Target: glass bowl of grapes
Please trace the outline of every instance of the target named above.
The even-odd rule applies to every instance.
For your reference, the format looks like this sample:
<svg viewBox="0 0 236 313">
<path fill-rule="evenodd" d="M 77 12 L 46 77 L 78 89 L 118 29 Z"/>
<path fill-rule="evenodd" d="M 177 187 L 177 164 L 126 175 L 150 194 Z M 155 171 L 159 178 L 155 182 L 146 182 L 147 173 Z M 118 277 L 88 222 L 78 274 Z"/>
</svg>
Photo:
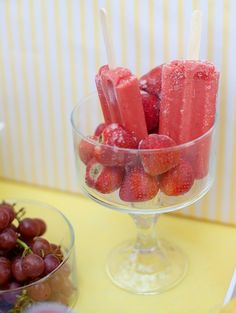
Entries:
<svg viewBox="0 0 236 313">
<path fill-rule="evenodd" d="M 69 311 L 76 302 L 78 294 L 78 288 L 75 261 L 74 248 L 74 234 L 73 229 L 69 221 L 59 210 L 44 203 L 32 200 L 7 200 L 0 201 L 0 313 L 19 313 L 39 302 L 54 302 L 63 304 L 67 306 Z"/>
</svg>

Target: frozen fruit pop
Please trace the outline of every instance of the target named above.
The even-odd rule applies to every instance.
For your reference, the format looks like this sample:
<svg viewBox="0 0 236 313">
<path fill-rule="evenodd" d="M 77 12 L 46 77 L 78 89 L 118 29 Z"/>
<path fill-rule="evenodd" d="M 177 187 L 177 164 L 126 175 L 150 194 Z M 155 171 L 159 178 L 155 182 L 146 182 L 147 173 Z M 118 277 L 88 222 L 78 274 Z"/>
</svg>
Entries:
<svg viewBox="0 0 236 313">
<path fill-rule="evenodd" d="M 163 66 L 162 75 L 162 94 L 160 107 L 159 128 L 159 133 L 170 136 L 177 144 L 185 143 L 199 137 L 208 131 L 213 125 L 215 120 L 216 106 L 216 99 L 218 87 L 219 75 L 213 64 L 207 62 L 186 60 L 184 61 L 173 61 Z M 192 150 L 197 149 L 198 153 L 191 152 L 193 164 L 194 162 L 195 178 L 203 178 L 208 172 L 208 158 L 209 154 L 210 138 L 192 146 Z"/>
<path fill-rule="evenodd" d="M 208 62 L 187 60 L 183 61 L 172 61 L 171 63 L 163 65 L 162 78 L 162 94 L 160 108 L 159 133 L 170 136 L 178 144 L 184 143 L 193 140 L 202 135 L 212 127 L 214 123 L 216 110 L 216 99 L 218 87 L 219 75 L 214 66 L 214 65 Z"/>
<path fill-rule="evenodd" d="M 144 138 L 148 135 L 147 130 L 145 119 L 144 111 L 142 103 L 142 97 L 140 92 L 138 79 L 127 69 L 121 67 L 117 67 L 117 68 L 105 71 L 101 74 L 101 78 L 103 91 L 106 98 L 107 104 L 108 102 L 112 121 L 121 125 L 126 129 L 131 132 L 140 140 Z"/>
<path fill-rule="evenodd" d="M 101 80 L 101 74 L 109 70 L 108 65 L 105 65 L 100 68 L 98 73 L 95 78 L 95 81 L 99 98 L 101 105 L 102 110 L 105 122 L 108 123 L 108 124 L 112 122 L 112 121 L 109 109 L 108 104 L 105 97 L 102 87 Z"/>
<path fill-rule="evenodd" d="M 154 68 L 147 73 L 142 76 L 139 81 L 140 87 L 140 89 L 145 91 L 149 93 L 150 94 L 160 97 L 161 93 L 162 77 L 162 70 L 163 64 Z"/>
</svg>

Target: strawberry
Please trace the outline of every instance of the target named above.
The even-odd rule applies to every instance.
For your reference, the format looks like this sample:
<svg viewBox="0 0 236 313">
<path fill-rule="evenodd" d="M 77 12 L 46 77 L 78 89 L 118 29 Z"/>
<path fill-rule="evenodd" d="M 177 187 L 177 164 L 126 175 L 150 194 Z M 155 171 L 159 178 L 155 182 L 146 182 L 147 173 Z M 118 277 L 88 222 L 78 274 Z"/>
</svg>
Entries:
<svg viewBox="0 0 236 313">
<path fill-rule="evenodd" d="M 150 94 L 156 95 L 156 96 L 160 97 L 161 92 L 162 78 L 162 66 L 164 65 L 160 65 L 154 68 L 150 71 L 142 76 L 139 81 L 140 89 L 146 91 Z"/>
<path fill-rule="evenodd" d="M 96 141 L 98 141 L 98 137 L 96 136 L 88 136 L 87 139 L 82 139 L 79 144 L 78 146 L 78 150 L 79 156 L 83 163 L 87 164 L 93 157 L 94 152 L 94 148 L 96 144 Z M 93 144 L 92 141 L 95 141 Z"/>
<path fill-rule="evenodd" d="M 146 123 L 148 132 L 149 132 L 158 127 L 159 121 L 159 109 L 160 101 L 158 97 L 154 95 L 148 94 L 147 92 L 143 91 L 141 91 L 142 100 L 143 108 L 144 110 Z"/>
<path fill-rule="evenodd" d="M 133 136 L 130 132 L 124 129 L 123 127 L 116 123 L 113 123 L 106 126 L 99 138 L 99 142 L 103 145 L 97 145 L 94 150 L 94 155 L 98 162 L 106 166 L 123 166 L 131 161 L 137 155 L 131 152 L 127 149 L 134 149 L 138 147 L 138 143 L 137 138 Z M 116 148 L 123 148 L 119 149 Z"/>
<path fill-rule="evenodd" d="M 149 200 L 155 197 L 159 190 L 159 185 L 157 177 L 153 177 L 149 175 L 144 171 L 142 167 L 129 167 L 126 171 L 123 181 L 120 188 L 119 195 L 121 200 L 128 202 L 140 202 Z"/>
<path fill-rule="evenodd" d="M 151 134 L 149 136 L 141 141 L 139 145 L 140 155 L 145 172 L 153 176 L 159 175 L 166 172 L 177 165 L 179 161 L 179 150 L 174 150 L 170 149 L 176 145 L 174 141 L 169 137 L 165 135 Z M 142 151 L 142 149 L 163 149 L 159 151 L 158 150 L 154 151 Z M 171 148 L 167 151 L 163 150 L 166 148 Z"/>
<path fill-rule="evenodd" d="M 196 142 L 192 145 L 191 145 L 184 150 L 185 154 L 183 156 L 185 159 L 189 161 L 193 169 L 195 177 L 195 179 L 201 179 L 208 175 L 209 169 L 210 150 L 211 148 L 211 137 L 207 136 Z"/>
<path fill-rule="evenodd" d="M 98 136 L 99 137 L 102 133 L 105 128 L 108 124 L 106 123 L 102 123 L 98 125 L 94 133 L 94 136 Z"/>
<path fill-rule="evenodd" d="M 159 179 L 160 183 L 160 188 L 162 192 L 169 196 L 176 196 L 181 195 L 189 191 L 191 188 L 194 182 L 194 173 L 190 163 L 182 159 L 178 165 L 174 168 L 173 168 L 169 171 L 161 175 Z"/>
<path fill-rule="evenodd" d="M 101 164 L 97 162 L 95 158 L 92 158 L 87 165 L 86 170 L 86 174 L 85 181 L 88 186 L 95 189 L 104 194 L 110 193 L 114 191 L 119 188 L 122 182 L 124 174 L 124 169 L 119 167 L 106 167 Z"/>
</svg>

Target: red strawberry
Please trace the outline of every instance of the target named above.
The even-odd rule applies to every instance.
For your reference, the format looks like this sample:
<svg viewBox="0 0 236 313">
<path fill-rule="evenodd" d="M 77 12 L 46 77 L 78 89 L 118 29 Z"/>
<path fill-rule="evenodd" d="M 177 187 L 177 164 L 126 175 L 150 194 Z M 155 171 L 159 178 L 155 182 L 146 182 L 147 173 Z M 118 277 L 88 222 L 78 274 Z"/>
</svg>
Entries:
<svg viewBox="0 0 236 313">
<path fill-rule="evenodd" d="M 189 191 L 191 188 L 194 182 L 194 174 L 193 170 L 191 166 L 187 161 L 183 160 L 181 160 L 178 166 L 177 166 L 166 173 L 162 174 L 159 179 L 160 183 L 160 188 L 162 192 L 169 196 L 176 196 L 181 195 Z"/>
<path fill-rule="evenodd" d="M 154 68 L 150 71 L 141 77 L 139 81 L 140 87 L 140 89 L 146 91 L 150 94 L 156 95 L 156 96 L 160 97 L 162 81 L 162 66 L 164 65 L 161 65 Z"/>
<path fill-rule="evenodd" d="M 209 167 L 210 156 L 211 142 L 211 136 L 207 136 L 198 141 L 197 141 L 192 145 L 191 145 L 184 150 L 183 158 L 184 158 L 189 161 L 193 169 L 195 175 L 195 179 L 201 179 L 208 175 Z"/>
<path fill-rule="evenodd" d="M 122 182 L 124 174 L 124 172 L 123 168 L 115 167 L 106 167 L 101 164 L 97 162 L 95 158 L 94 158 L 87 164 L 86 171 L 86 175 L 85 179 L 86 183 L 89 187 L 93 188 L 104 194 L 113 192 L 114 191 L 119 188 Z"/>
<path fill-rule="evenodd" d="M 153 176 L 159 175 L 166 172 L 178 164 L 179 160 L 179 151 L 175 149 L 172 150 L 171 147 L 176 146 L 175 142 L 169 137 L 165 135 L 151 134 L 149 136 L 141 141 L 139 145 L 139 150 L 141 148 L 140 155 L 144 169 L 147 173 Z M 156 151 L 142 151 L 142 149 L 163 149 L 164 150 Z M 170 148 L 168 151 L 165 151 L 164 148 Z"/>
<path fill-rule="evenodd" d="M 149 132 L 155 128 L 157 128 L 159 123 L 159 109 L 160 101 L 158 97 L 154 95 L 148 94 L 147 92 L 143 91 L 141 92 L 142 98 L 142 102 L 145 115 L 145 117 L 147 128 Z"/>
<path fill-rule="evenodd" d="M 146 173 L 145 172 L 142 167 L 132 167 L 127 170 L 120 188 L 119 195 L 121 200 L 128 202 L 140 202 L 149 200 L 155 197 L 159 190 L 159 184 L 157 178 L 151 176 Z"/>
<path fill-rule="evenodd" d="M 79 156 L 83 163 L 87 164 L 93 157 L 94 153 L 94 148 L 96 143 L 92 143 L 92 141 L 98 141 L 98 137 L 96 136 L 90 136 L 86 138 L 88 139 L 82 139 L 79 144 L 78 146 L 78 150 Z"/>
<path fill-rule="evenodd" d="M 106 123 L 102 123 L 98 125 L 95 131 L 94 136 L 100 136 L 105 128 L 108 124 Z"/>
<path fill-rule="evenodd" d="M 123 166 L 131 161 L 137 155 L 131 152 L 127 149 L 134 149 L 138 147 L 138 143 L 137 138 L 133 136 L 130 132 L 124 129 L 123 127 L 116 123 L 112 123 L 107 126 L 103 131 L 99 138 L 99 142 L 103 145 L 97 145 L 94 151 L 94 155 L 98 162 L 106 166 Z M 123 148 L 120 150 L 116 148 Z"/>
</svg>

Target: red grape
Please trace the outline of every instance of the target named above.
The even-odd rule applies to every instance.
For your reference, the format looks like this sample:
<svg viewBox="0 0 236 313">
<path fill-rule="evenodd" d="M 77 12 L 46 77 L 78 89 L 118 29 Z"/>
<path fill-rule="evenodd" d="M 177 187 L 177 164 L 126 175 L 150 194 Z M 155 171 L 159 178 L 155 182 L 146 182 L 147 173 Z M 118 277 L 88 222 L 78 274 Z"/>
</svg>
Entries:
<svg viewBox="0 0 236 313">
<path fill-rule="evenodd" d="M 57 245 L 53 243 L 50 244 L 51 248 L 51 254 L 53 254 L 57 256 L 60 260 L 63 260 L 63 254 L 61 250 L 60 246 Z"/>
<path fill-rule="evenodd" d="M 44 259 L 45 268 L 44 272 L 46 275 L 53 271 L 54 270 L 59 266 L 60 262 L 60 261 L 56 256 L 52 254 L 48 254 Z"/>
<path fill-rule="evenodd" d="M 0 249 L 5 249 L 9 250 L 15 247 L 16 246 L 17 236 L 16 232 L 13 229 L 9 228 L 5 228 L 0 234 Z"/>
<path fill-rule="evenodd" d="M 46 222 L 40 218 L 22 218 L 25 212 L 25 208 L 15 213 L 14 206 L 4 202 L 0 204 L 0 290 L 8 291 L 0 296 L 0 313 L 2 308 L 2 302 L 6 307 L 6 311 L 15 304 L 17 296 L 21 293 L 16 289 L 22 286 L 27 289 L 27 294 L 31 297 L 33 301 L 41 301 L 52 300 L 53 295 L 63 292 L 65 288 L 68 288 L 67 293 L 71 293 L 71 286 L 67 283 L 69 272 L 60 269 L 54 273 L 53 277 L 49 277 L 49 282 L 37 283 L 36 281 L 52 272 L 58 268 L 63 260 L 63 254 L 60 245 L 52 244 L 46 239 L 41 237 L 46 231 L 47 227 Z M 15 219 L 20 222 L 18 226 L 14 226 Z M 67 297 L 60 301 L 67 302 Z M 34 284 L 27 287 L 30 282 Z M 61 271 L 61 275 L 57 275 Z"/>
<path fill-rule="evenodd" d="M 16 301 L 17 296 L 20 294 L 20 290 L 16 291 L 13 289 L 19 288 L 21 285 L 19 283 L 12 281 L 14 282 L 10 282 L 8 286 L 7 285 L 8 292 L 3 294 L 3 300 L 10 304 L 14 304 Z"/>
<path fill-rule="evenodd" d="M 44 261 L 41 257 L 33 253 L 31 253 L 23 258 L 22 263 L 22 267 L 23 271 L 27 277 L 33 279 L 38 277 L 43 273 L 45 268 Z"/>
<path fill-rule="evenodd" d="M 46 239 L 40 238 L 36 238 L 31 245 L 32 249 L 33 252 L 38 255 L 42 257 L 44 257 L 48 254 L 50 253 L 51 249 L 50 244 Z"/>
<path fill-rule="evenodd" d="M 38 224 L 38 226 L 40 230 L 38 236 L 39 236 L 43 235 L 46 231 L 46 224 L 42 219 L 38 218 L 34 218 L 34 222 L 35 220 Z"/>
<path fill-rule="evenodd" d="M 4 202 L 5 203 L 0 204 L 0 210 L 2 209 L 8 212 L 10 219 L 10 224 L 13 221 L 16 215 L 16 213 L 15 213 L 13 205 L 9 204 Z"/>
<path fill-rule="evenodd" d="M 0 231 L 3 230 L 9 225 L 10 221 L 10 217 L 9 213 L 5 210 L 4 209 L 0 209 Z"/>
<path fill-rule="evenodd" d="M 11 263 L 8 259 L 4 257 L 0 257 L 0 285 L 3 285 L 9 281 L 11 277 Z"/>
<path fill-rule="evenodd" d="M 20 257 L 18 257 L 14 259 L 11 266 L 12 273 L 14 277 L 17 281 L 22 282 L 26 280 L 27 279 L 27 275 L 24 272 L 22 266 L 22 260 L 24 260 Z"/>
<path fill-rule="evenodd" d="M 62 290 L 63 289 L 64 277 L 60 275 L 56 272 L 55 272 L 50 279 L 50 281 L 49 282 L 51 287 L 54 292 L 56 291 L 57 292 Z"/>
<path fill-rule="evenodd" d="M 43 283 L 37 284 L 30 287 L 27 290 L 28 295 L 34 300 L 37 301 L 44 301 L 50 298 L 51 294 L 51 289 L 49 284 L 45 282 Z"/>
<path fill-rule="evenodd" d="M 24 218 L 20 223 L 18 227 L 18 231 L 24 239 L 25 238 L 33 238 L 39 235 L 40 231 L 39 225 L 38 224 L 34 219 L 28 218 Z"/>
</svg>

